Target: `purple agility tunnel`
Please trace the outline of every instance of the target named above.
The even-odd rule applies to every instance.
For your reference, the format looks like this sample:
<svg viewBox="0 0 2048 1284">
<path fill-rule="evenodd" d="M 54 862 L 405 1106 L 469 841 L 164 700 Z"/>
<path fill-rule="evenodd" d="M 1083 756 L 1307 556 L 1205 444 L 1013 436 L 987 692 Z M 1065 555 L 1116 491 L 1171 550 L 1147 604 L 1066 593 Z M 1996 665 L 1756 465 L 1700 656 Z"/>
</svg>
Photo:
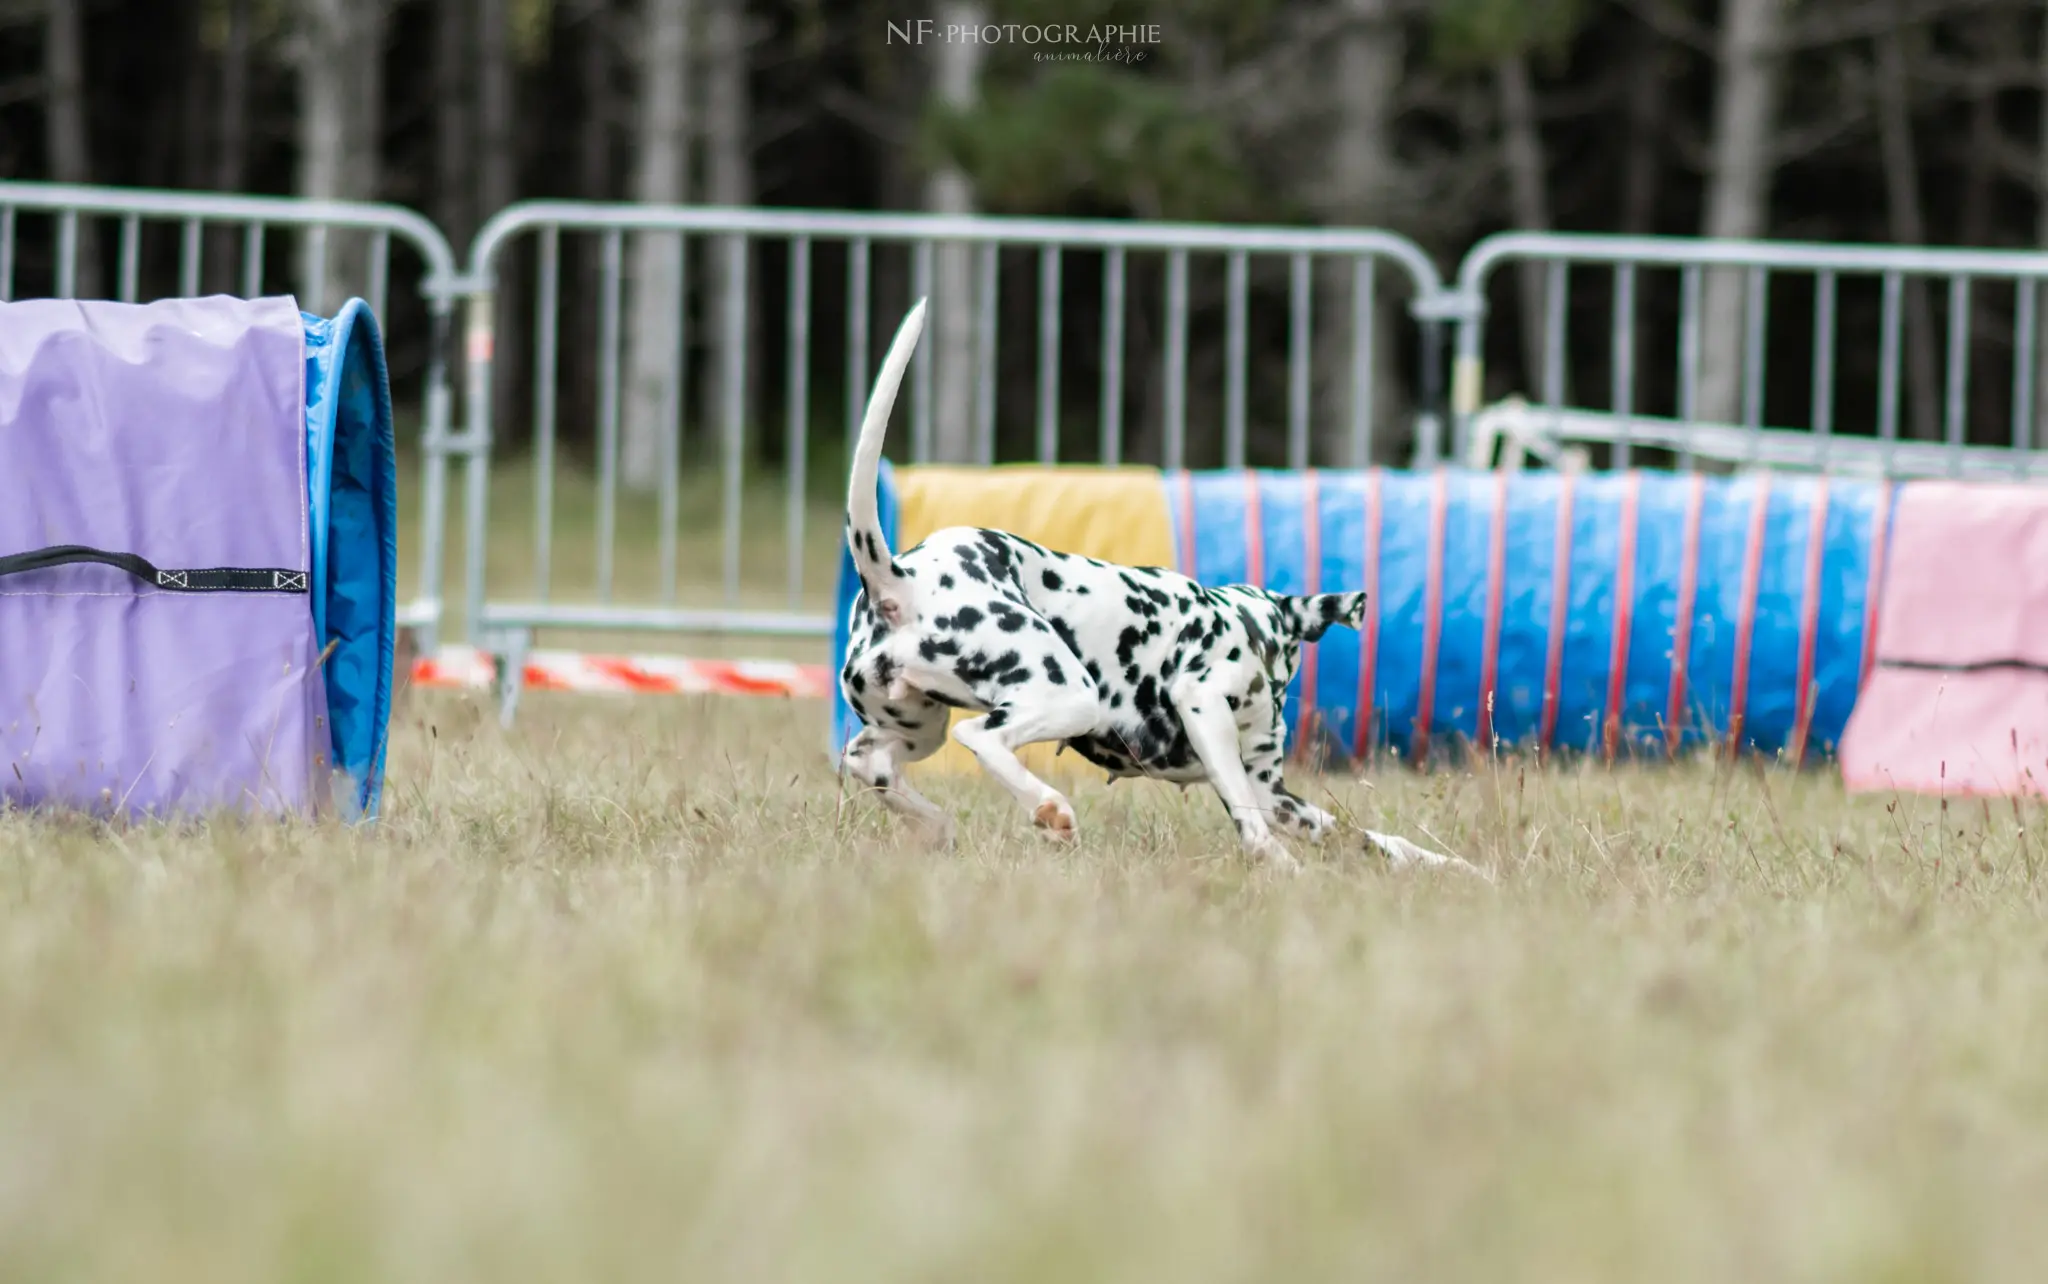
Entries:
<svg viewBox="0 0 2048 1284">
<path fill-rule="evenodd" d="M 383 774 L 395 636 L 396 502 L 391 405 L 379 329 L 367 305 L 353 299 L 331 320 L 300 313 L 293 299 L 208 297 L 141 304 L 43 299 L 0 304 L 0 807 L 66 809 L 127 818 L 235 812 L 367 819 L 376 815 Z"/>
</svg>

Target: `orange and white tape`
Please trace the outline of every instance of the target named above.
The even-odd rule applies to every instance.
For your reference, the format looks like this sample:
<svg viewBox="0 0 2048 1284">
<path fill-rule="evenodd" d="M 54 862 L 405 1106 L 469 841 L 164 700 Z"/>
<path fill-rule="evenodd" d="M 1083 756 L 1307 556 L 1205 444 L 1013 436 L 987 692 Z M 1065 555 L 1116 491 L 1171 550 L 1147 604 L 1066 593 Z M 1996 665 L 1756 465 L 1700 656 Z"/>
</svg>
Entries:
<svg viewBox="0 0 2048 1284">
<path fill-rule="evenodd" d="M 711 660 L 661 655 L 625 657 L 538 650 L 527 653 L 523 675 L 524 689 L 623 694 L 729 694 L 779 696 L 787 698 L 828 698 L 833 688 L 830 666 L 775 660 Z M 443 646 L 435 655 L 419 657 L 411 667 L 414 686 L 475 689 L 490 687 L 496 671 L 492 656 L 469 646 Z"/>
</svg>

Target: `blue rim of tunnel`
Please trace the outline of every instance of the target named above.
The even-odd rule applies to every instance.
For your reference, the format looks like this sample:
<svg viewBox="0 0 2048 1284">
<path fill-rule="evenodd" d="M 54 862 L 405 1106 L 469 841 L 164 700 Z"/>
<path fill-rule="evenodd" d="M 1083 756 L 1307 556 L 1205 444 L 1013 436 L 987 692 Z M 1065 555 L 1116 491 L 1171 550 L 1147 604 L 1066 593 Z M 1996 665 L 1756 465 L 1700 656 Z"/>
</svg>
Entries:
<svg viewBox="0 0 2048 1284">
<path fill-rule="evenodd" d="M 387 751 L 396 640 L 397 490 L 394 423 L 385 358 L 378 322 L 366 302 L 352 297 L 332 319 L 301 312 L 305 329 L 307 457 L 312 551 L 312 607 L 316 638 L 325 657 L 321 674 L 327 700 L 333 766 L 347 777 L 347 791 L 336 790 L 346 820 L 373 820 L 379 808 Z"/>
</svg>

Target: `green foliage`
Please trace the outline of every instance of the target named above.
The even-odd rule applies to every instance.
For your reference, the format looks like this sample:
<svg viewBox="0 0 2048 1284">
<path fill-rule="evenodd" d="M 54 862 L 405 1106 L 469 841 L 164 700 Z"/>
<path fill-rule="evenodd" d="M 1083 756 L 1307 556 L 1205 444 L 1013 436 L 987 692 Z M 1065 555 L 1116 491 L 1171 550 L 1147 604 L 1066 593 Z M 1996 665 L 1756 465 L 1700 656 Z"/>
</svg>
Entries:
<svg viewBox="0 0 2048 1284">
<path fill-rule="evenodd" d="M 973 180 L 987 209 L 1042 211 L 1064 207 L 1079 197 L 1149 217 L 1216 219 L 1241 218 L 1252 204 L 1253 187 L 1225 126 L 1199 110 L 1176 84 L 1138 74 L 1121 63 L 1060 63 L 1025 85 L 989 88 L 979 106 L 961 113 L 935 109 L 927 116 L 924 143 L 929 162 L 958 164 Z"/>
<path fill-rule="evenodd" d="M 1511 55 L 1561 56 L 1590 15 L 1587 0 L 1437 0 L 1431 11 L 1430 48 L 1433 60 L 1448 70 L 1482 66 Z"/>
</svg>

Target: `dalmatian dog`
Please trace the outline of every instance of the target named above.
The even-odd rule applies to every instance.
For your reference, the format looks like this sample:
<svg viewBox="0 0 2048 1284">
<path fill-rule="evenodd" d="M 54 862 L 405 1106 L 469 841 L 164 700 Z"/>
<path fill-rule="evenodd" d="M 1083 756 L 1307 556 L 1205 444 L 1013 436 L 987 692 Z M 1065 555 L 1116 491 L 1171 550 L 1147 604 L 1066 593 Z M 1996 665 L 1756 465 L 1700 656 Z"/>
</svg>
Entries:
<svg viewBox="0 0 2048 1284">
<path fill-rule="evenodd" d="M 862 587 L 850 609 L 848 655 L 840 675 L 842 694 L 863 725 L 843 754 L 842 769 L 879 792 L 886 804 L 950 844 L 953 822 L 907 780 L 903 768 L 940 750 L 953 708 L 974 711 L 951 731 L 1053 840 L 1073 840 L 1077 821 L 1069 800 L 1030 771 L 1016 755 L 1024 744 L 1055 741 L 1118 778 L 1141 775 L 1186 785 L 1207 780 L 1227 807 L 1245 852 L 1285 872 L 1299 868 L 1275 828 L 1319 843 L 1333 830 L 1334 817 L 1290 792 L 1281 778 L 1285 739 L 1283 698 L 1303 646 L 1337 625 L 1358 626 L 1367 600 L 1362 592 L 1289 596 L 1242 584 L 1212 589 L 1168 569 L 1124 566 L 1055 551 L 1001 530 L 966 527 L 939 530 L 899 557 L 887 545 L 876 508 L 878 467 L 893 402 L 925 321 L 923 299 L 907 313 L 884 360 L 865 413 L 851 469 L 845 531 Z M 1366 834 L 1396 865 L 1458 863 L 1391 835 Z"/>
</svg>

